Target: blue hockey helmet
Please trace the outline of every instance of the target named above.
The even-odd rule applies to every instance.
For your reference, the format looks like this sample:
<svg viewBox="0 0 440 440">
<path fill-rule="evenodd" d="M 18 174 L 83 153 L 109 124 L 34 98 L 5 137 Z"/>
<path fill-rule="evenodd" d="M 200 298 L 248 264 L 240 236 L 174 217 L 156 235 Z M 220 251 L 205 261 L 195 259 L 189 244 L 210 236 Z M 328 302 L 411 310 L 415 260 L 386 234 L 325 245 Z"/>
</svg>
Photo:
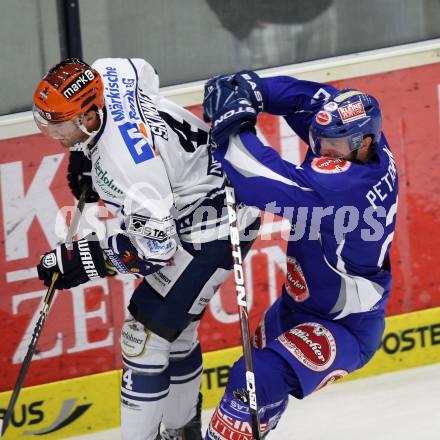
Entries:
<svg viewBox="0 0 440 440">
<path fill-rule="evenodd" d="M 344 157 L 351 152 L 357 150 L 361 147 L 363 139 L 369 135 L 372 139 L 373 144 L 380 142 L 382 123 L 381 111 L 378 101 L 372 96 L 355 89 L 343 89 L 330 96 L 313 118 L 309 133 L 309 140 L 313 153 L 318 156 L 323 155 L 340 158 Z"/>
</svg>

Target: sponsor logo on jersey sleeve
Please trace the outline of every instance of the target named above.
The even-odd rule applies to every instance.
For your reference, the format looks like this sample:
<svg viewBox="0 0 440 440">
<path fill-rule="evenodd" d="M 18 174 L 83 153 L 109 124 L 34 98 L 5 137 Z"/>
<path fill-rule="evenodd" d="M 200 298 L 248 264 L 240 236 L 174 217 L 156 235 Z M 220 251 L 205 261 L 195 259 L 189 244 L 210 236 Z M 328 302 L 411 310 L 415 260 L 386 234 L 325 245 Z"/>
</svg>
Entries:
<svg viewBox="0 0 440 440">
<path fill-rule="evenodd" d="M 327 111 L 320 111 L 317 113 L 315 118 L 317 123 L 321 125 L 327 125 L 331 123 L 332 119 L 332 118 L 331 114 Z"/>
<path fill-rule="evenodd" d="M 176 234 L 176 229 L 174 219 L 171 217 L 167 217 L 161 220 L 137 215 L 131 215 L 129 218 L 129 223 L 127 229 L 128 233 L 155 240 L 161 242 L 166 240 Z"/>
<path fill-rule="evenodd" d="M 340 107 L 338 109 L 341 119 L 344 124 L 356 120 L 363 118 L 367 116 L 365 110 L 363 103 L 360 101 L 355 101 L 357 102 L 350 103 Z"/>
<path fill-rule="evenodd" d="M 287 270 L 285 286 L 287 293 L 297 302 L 302 302 L 308 299 L 310 296 L 309 290 L 301 267 L 297 260 L 291 256 L 287 256 Z"/>
<path fill-rule="evenodd" d="M 118 128 L 130 154 L 136 164 L 142 163 L 155 157 L 156 156 L 155 151 L 151 144 L 149 143 L 144 131 L 140 125 L 136 123 L 128 121 L 119 125 Z"/>
<path fill-rule="evenodd" d="M 311 168 L 315 171 L 319 173 L 326 174 L 337 174 L 345 172 L 351 167 L 351 162 L 343 159 L 336 159 L 325 157 L 321 157 L 317 158 L 314 158 L 311 163 Z"/>
<path fill-rule="evenodd" d="M 278 337 L 278 341 L 301 363 L 306 367 L 313 371 L 319 372 L 327 370 L 334 362 L 336 355 L 336 342 L 331 332 L 320 323 L 308 322 L 299 325 Z"/>
<path fill-rule="evenodd" d="M 149 98 L 138 94 L 137 84 L 135 78 L 123 77 L 121 78 L 117 68 L 113 66 L 106 66 L 105 71 L 102 75 L 104 82 L 106 108 L 108 109 L 113 120 L 117 126 L 128 151 L 136 164 L 142 163 L 151 159 L 157 156 L 153 140 L 151 133 L 163 136 L 163 128 L 165 125 L 162 120 L 162 129 L 159 122 L 151 118 L 142 119 L 147 108 L 150 112 L 155 109 L 149 105 L 151 100 L 147 102 Z M 145 126 L 148 125 L 149 129 Z"/>
</svg>

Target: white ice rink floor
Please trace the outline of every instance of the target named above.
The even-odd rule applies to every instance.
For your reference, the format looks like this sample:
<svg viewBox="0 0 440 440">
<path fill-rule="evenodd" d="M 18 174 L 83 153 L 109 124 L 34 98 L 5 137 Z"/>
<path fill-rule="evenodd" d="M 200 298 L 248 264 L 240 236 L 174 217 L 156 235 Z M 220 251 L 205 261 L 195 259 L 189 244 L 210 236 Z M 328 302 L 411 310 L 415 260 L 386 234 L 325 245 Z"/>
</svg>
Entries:
<svg viewBox="0 0 440 440">
<path fill-rule="evenodd" d="M 440 363 L 430 366 L 422 367 L 349 382 L 331 385 L 301 401 L 291 400 L 288 408 L 277 428 L 267 437 L 274 440 L 440 440 Z M 115 429 L 92 435 L 76 437 L 75 440 L 120 440 L 120 429 Z M 205 410 L 203 416 L 203 422 L 205 430 L 212 410 Z"/>
</svg>

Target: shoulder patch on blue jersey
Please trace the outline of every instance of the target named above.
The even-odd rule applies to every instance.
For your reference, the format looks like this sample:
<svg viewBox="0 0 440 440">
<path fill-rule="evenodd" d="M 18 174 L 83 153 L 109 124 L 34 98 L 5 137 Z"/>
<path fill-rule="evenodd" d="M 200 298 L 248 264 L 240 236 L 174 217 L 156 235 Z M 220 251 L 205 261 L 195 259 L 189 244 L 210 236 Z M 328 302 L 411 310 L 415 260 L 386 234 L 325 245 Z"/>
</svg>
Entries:
<svg viewBox="0 0 440 440">
<path fill-rule="evenodd" d="M 339 174 L 345 172 L 350 168 L 352 163 L 349 161 L 341 159 L 334 159 L 326 157 L 317 157 L 312 160 L 311 164 L 311 168 L 316 172 L 324 174 Z"/>
</svg>

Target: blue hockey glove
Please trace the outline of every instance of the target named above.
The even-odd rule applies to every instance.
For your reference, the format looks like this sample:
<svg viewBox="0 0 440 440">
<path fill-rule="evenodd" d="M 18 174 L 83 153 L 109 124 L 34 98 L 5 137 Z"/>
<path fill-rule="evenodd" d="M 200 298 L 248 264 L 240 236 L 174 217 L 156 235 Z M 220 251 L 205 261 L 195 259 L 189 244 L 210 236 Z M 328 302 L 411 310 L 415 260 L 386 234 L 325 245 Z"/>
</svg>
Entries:
<svg viewBox="0 0 440 440">
<path fill-rule="evenodd" d="M 248 92 L 240 90 L 231 80 L 231 76 L 223 76 L 210 79 L 205 86 L 205 96 L 203 105 L 204 111 L 204 119 L 207 121 L 212 121 L 212 125 L 210 134 L 211 144 L 218 145 L 225 144 L 228 140 L 230 135 L 233 135 L 247 128 L 252 128 L 256 123 L 257 111 L 253 108 L 248 96 Z"/>
<path fill-rule="evenodd" d="M 234 135 L 248 129 L 254 129 L 257 114 L 255 110 L 251 105 L 250 101 L 241 98 L 240 100 L 232 103 L 222 108 L 222 110 L 215 114 L 210 133 L 211 144 L 217 146 L 228 143 L 229 136 Z"/>
<path fill-rule="evenodd" d="M 262 80 L 255 72 L 243 70 L 234 75 L 232 82 L 237 86 L 239 90 L 248 94 L 248 98 L 251 102 L 253 107 L 258 113 L 262 112 L 264 107 L 263 98 L 263 85 Z"/>
<path fill-rule="evenodd" d="M 249 100 L 253 108 L 256 110 L 257 114 L 263 111 L 263 105 L 262 80 L 254 71 L 241 71 L 234 75 L 219 75 L 212 78 L 205 84 L 203 109 L 205 122 L 210 122 L 214 119 L 214 115 L 233 100 L 235 100 L 243 98 Z"/>
<path fill-rule="evenodd" d="M 206 123 L 213 121 L 215 114 L 223 107 L 234 98 L 235 92 L 235 86 L 232 82 L 233 75 L 219 75 L 211 78 L 207 81 L 204 88 L 203 117 Z"/>
</svg>

